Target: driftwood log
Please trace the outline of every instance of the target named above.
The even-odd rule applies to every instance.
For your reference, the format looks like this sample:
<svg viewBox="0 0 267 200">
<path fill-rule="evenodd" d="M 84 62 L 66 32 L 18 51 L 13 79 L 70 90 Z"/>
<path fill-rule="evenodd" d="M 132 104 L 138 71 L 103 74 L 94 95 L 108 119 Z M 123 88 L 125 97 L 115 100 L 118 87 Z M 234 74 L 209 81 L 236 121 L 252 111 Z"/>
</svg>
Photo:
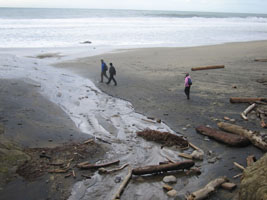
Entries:
<svg viewBox="0 0 267 200">
<path fill-rule="evenodd" d="M 267 98 L 262 98 L 264 97 L 258 98 L 249 98 L 235 97 L 231 97 L 230 100 L 231 103 L 253 103 L 257 101 L 267 101 Z"/>
<path fill-rule="evenodd" d="M 247 115 L 247 114 L 253 110 L 256 106 L 256 103 L 253 103 L 253 104 L 249 106 L 241 113 L 241 117 L 245 120 L 248 120 Z"/>
<path fill-rule="evenodd" d="M 164 145 L 167 146 L 171 146 L 176 145 L 180 147 L 181 148 L 188 148 L 189 145 L 187 139 L 186 141 L 183 137 L 172 134 L 168 132 L 162 132 L 154 130 L 149 129 L 145 129 L 144 131 L 137 132 L 137 135 L 144 138 L 145 139 L 150 141 L 154 141 Z"/>
<path fill-rule="evenodd" d="M 267 59 L 254 59 L 254 61 L 259 62 L 267 62 Z"/>
<path fill-rule="evenodd" d="M 164 172 L 177 170 L 186 169 L 190 169 L 193 165 L 194 167 L 194 161 L 188 160 L 190 161 L 185 161 L 173 163 L 158 165 L 152 165 L 143 167 L 135 168 L 132 173 L 135 175 L 139 175 L 150 174 Z"/>
<path fill-rule="evenodd" d="M 223 68 L 226 66 L 222 65 L 217 65 L 213 66 L 205 66 L 199 67 L 191 68 L 192 71 L 202 70 L 217 69 Z"/>
<path fill-rule="evenodd" d="M 240 126 L 228 123 L 222 122 L 220 122 L 217 124 L 219 128 L 225 131 L 227 131 L 236 134 L 240 135 L 247 138 L 251 141 L 252 144 L 261 149 L 264 151 L 267 151 L 267 143 L 265 141 L 264 142 L 260 136 L 256 136 L 258 135 L 254 132 L 250 130 L 248 130 Z"/>
<path fill-rule="evenodd" d="M 113 200 L 118 200 L 120 199 L 120 195 L 121 195 L 125 187 L 126 187 L 132 176 L 132 169 L 133 168 L 129 167 L 129 170 L 127 175 L 124 179 L 118 190 L 112 199 Z"/>
<path fill-rule="evenodd" d="M 194 192 L 187 197 L 187 200 L 199 200 L 206 199 L 209 195 L 210 193 L 214 192 L 217 187 L 222 186 L 220 185 L 227 181 L 227 178 L 225 177 L 221 177 L 219 178 L 218 178 L 210 182 L 203 188 L 199 190 Z"/>
<path fill-rule="evenodd" d="M 196 130 L 197 132 L 214 139 L 217 141 L 227 144 L 231 146 L 241 147 L 246 146 L 250 143 L 249 139 L 245 138 L 245 137 L 233 134 L 218 130 L 214 129 L 204 126 L 200 126 L 196 128 Z"/>
<path fill-rule="evenodd" d="M 95 169 L 104 167 L 109 166 L 115 164 L 117 164 L 121 161 L 119 160 L 115 160 L 117 161 L 107 162 L 109 163 L 95 164 L 88 164 L 88 162 L 85 162 L 77 164 L 77 167 L 81 169 Z"/>
</svg>

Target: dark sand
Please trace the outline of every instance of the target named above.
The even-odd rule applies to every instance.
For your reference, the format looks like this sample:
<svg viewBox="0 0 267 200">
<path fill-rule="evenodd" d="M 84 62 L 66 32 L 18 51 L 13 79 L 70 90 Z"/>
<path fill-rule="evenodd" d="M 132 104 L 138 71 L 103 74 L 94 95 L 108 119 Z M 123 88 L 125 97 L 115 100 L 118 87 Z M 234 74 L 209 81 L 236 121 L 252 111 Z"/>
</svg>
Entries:
<svg viewBox="0 0 267 200">
<path fill-rule="evenodd" d="M 36 150 L 27 150 L 27 148 L 55 147 L 64 144 L 75 143 L 87 140 L 90 136 L 81 132 L 64 112 L 59 107 L 42 96 L 39 92 L 38 84 L 35 85 L 24 80 L 0 80 L 0 119 L 1 127 L 4 127 L 4 132 L 0 136 L 0 159 L 2 162 L 7 151 L 11 152 L 18 148 L 26 148 L 26 153 L 31 156 L 32 160 L 30 168 L 21 170 L 20 175 L 15 174 L 17 162 L 11 160 L 11 156 L 0 165 L 0 178 L 5 179 L 0 181 L 0 199 L 5 200 L 9 199 L 15 200 L 28 199 L 26 200 L 59 199 L 66 199 L 70 194 L 72 186 L 76 181 L 82 180 L 81 174 L 77 173 L 77 178 L 64 179 L 64 175 L 58 174 L 51 174 L 47 173 L 43 166 L 48 163 L 48 159 L 40 159 L 39 156 L 44 149 Z M 98 159 L 103 156 L 104 152 L 100 145 L 90 144 L 85 152 L 86 160 L 90 159 L 95 162 L 94 159 Z M 66 148 L 61 151 L 59 150 L 54 153 L 49 155 L 53 158 L 63 159 L 67 158 L 65 154 L 73 155 L 76 150 L 72 150 L 72 146 Z M 5 165 L 8 166 L 10 161 L 14 164 L 9 172 L 5 172 Z M 45 170 L 44 176 L 39 176 L 38 170 Z M 9 144 L 10 140 L 14 144 L 14 148 Z"/>
<path fill-rule="evenodd" d="M 103 55 L 79 59 L 69 62 L 62 63 L 55 65 L 58 67 L 66 68 L 92 80 L 103 91 L 113 96 L 130 101 L 137 111 L 145 115 L 162 119 L 168 125 L 175 131 L 184 135 L 191 142 L 204 150 L 206 155 L 204 161 L 196 164 L 201 166 L 202 173 L 196 181 L 187 182 L 187 188 L 199 188 L 218 176 L 227 176 L 231 181 L 239 183 L 240 179 L 233 179 L 232 177 L 241 171 L 233 166 L 234 161 L 246 166 L 246 156 L 253 154 L 258 158 L 264 155 L 262 151 L 251 145 L 244 148 L 236 148 L 230 147 L 212 140 L 205 140 L 205 137 L 195 132 L 195 127 L 199 125 L 209 125 L 216 128 L 217 119 L 223 121 L 224 116 L 235 119 L 237 124 L 253 130 L 264 131 L 260 126 L 259 121 L 256 117 L 247 121 L 241 119 L 240 114 L 249 104 L 230 104 L 229 97 L 266 97 L 267 93 L 267 86 L 256 81 L 267 78 L 267 62 L 255 62 L 254 59 L 261 58 L 267 58 L 267 41 L 256 41 L 258 42 L 236 43 L 200 47 L 184 48 L 156 48 L 140 49 L 120 50 Z M 99 82 L 100 78 L 100 59 L 104 59 L 107 63 L 112 62 L 116 68 L 117 72 L 116 80 L 119 86 L 108 85 Z M 191 98 L 188 102 L 184 94 L 184 77 L 186 72 L 189 72 L 193 81 L 193 85 L 191 89 Z M 198 71 L 190 72 L 192 67 L 206 66 L 208 65 L 225 65 L 225 69 L 219 69 Z M 229 199 L 233 197 L 236 192 L 232 193 L 220 191 L 209 199 Z M 215 164 L 208 162 L 211 157 L 217 157 Z M 208 151 L 212 151 L 212 156 L 207 156 Z M 130 193 L 131 189 L 125 191 Z M 186 126 L 188 130 L 183 130 Z"/>
</svg>

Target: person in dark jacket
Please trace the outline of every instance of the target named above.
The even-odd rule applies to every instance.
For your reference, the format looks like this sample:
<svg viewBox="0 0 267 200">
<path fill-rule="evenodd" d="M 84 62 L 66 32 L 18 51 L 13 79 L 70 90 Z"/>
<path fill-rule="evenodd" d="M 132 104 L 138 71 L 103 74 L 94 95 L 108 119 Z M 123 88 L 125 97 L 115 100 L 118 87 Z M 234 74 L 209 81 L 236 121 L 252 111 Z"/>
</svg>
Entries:
<svg viewBox="0 0 267 200">
<path fill-rule="evenodd" d="M 190 90 L 192 83 L 191 76 L 190 78 L 189 73 L 186 73 L 185 80 L 185 87 L 184 91 L 186 95 L 188 100 L 190 99 Z"/>
<path fill-rule="evenodd" d="M 104 76 L 108 79 L 109 79 L 106 73 L 106 72 L 108 69 L 108 68 L 106 64 L 102 58 L 101 61 L 101 82 L 103 82 L 103 78 Z"/>
<path fill-rule="evenodd" d="M 110 63 L 109 74 L 110 74 L 109 79 L 107 83 L 108 85 L 111 81 L 112 80 L 113 80 L 115 87 L 117 84 L 117 83 L 114 77 L 116 75 L 116 71 L 115 68 L 112 63 Z"/>
</svg>

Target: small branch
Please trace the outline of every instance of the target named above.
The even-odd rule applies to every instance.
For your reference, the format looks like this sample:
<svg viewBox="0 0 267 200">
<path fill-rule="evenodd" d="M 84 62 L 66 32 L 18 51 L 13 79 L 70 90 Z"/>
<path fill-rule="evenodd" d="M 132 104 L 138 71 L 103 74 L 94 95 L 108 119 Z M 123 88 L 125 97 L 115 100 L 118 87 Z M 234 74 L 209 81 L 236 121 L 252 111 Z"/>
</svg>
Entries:
<svg viewBox="0 0 267 200">
<path fill-rule="evenodd" d="M 254 102 L 253 104 L 249 106 L 241 113 L 241 117 L 245 120 L 248 120 L 247 115 L 247 114 L 253 110 L 256 106 L 256 105 Z"/>
<path fill-rule="evenodd" d="M 107 174 L 108 173 L 112 173 L 123 169 L 130 164 L 127 163 L 118 168 L 113 168 L 115 169 L 108 170 L 104 168 L 99 168 L 99 173 L 103 173 Z"/>
<path fill-rule="evenodd" d="M 132 169 L 133 168 L 129 167 L 129 170 L 127 175 L 124 179 L 118 190 L 115 194 L 113 198 L 111 199 L 114 200 L 120 199 L 120 195 L 121 195 L 125 187 L 126 187 L 132 176 Z"/>
<path fill-rule="evenodd" d="M 236 162 L 233 162 L 235 166 L 242 170 L 242 171 L 245 170 L 245 167 L 244 167 Z"/>
<path fill-rule="evenodd" d="M 142 118 L 142 120 L 147 122 L 156 124 L 157 122 L 151 120 L 145 119 Z"/>
<path fill-rule="evenodd" d="M 94 141 L 94 139 L 90 139 L 85 141 L 84 140 L 84 144 L 86 144 L 90 143 Z"/>
<path fill-rule="evenodd" d="M 110 165 L 117 164 L 121 161 L 119 160 L 115 160 L 117 161 L 107 162 L 109 163 L 95 164 L 87 164 L 81 163 L 77 165 L 78 168 L 85 169 L 91 169 L 105 167 Z"/>
<path fill-rule="evenodd" d="M 189 154 L 183 153 L 182 153 L 177 154 L 181 157 L 189 159 L 191 159 L 192 161 L 193 157 L 193 156 Z"/>
<path fill-rule="evenodd" d="M 196 150 L 201 151 L 203 150 L 193 144 L 189 142 L 189 145 Z"/>
<path fill-rule="evenodd" d="M 244 173 L 240 173 L 234 176 L 232 177 L 235 179 L 242 176 L 243 174 Z"/>
<path fill-rule="evenodd" d="M 48 170 L 49 173 L 64 173 L 68 172 L 69 169 L 55 169 L 51 170 Z"/>
</svg>

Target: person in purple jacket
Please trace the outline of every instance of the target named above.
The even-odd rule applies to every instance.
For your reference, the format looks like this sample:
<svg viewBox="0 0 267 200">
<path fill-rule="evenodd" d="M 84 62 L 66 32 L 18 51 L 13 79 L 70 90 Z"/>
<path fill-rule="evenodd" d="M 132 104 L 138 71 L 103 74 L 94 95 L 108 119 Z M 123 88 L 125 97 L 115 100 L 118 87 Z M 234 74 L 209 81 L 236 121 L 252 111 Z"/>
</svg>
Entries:
<svg viewBox="0 0 267 200">
<path fill-rule="evenodd" d="M 192 81 L 190 75 L 189 77 L 189 73 L 186 73 L 185 80 L 185 87 L 184 91 L 186 95 L 188 100 L 190 99 L 190 88 L 192 84 Z"/>
</svg>

